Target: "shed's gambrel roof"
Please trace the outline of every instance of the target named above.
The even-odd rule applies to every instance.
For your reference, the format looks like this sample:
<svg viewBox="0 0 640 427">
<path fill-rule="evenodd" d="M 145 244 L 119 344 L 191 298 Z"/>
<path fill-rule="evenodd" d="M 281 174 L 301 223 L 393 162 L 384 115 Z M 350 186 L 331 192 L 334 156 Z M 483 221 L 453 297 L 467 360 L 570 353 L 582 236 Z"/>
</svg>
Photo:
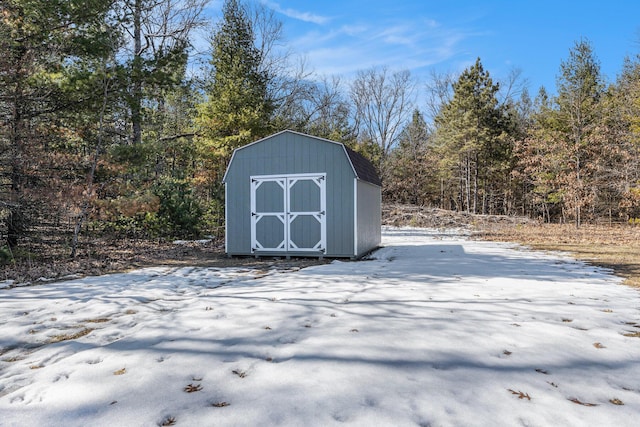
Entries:
<svg viewBox="0 0 640 427">
<path fill-rule="evenodd" d="M 236 152 L 251 146 L 273 138 L 285 133 L 290 133 L 330 143 L 339 145 L 343 148 L 355 175 L 359 179 L 381 187 L 382 183 L 375 168 L 370 161 L 359 153 L 345 146 L 344 144 L 334 141 L 290 130 L 284 130 L 275 134 L 238 148 L 234 151 L 230 162 L 223 178 L 223 182 L 226 182 L 227 175 L 230 167 L 233 162 Z"/>
<path fill-rule="evenodd" d="M 364 181 L 369 182 L 378 186 L 382 186 L 382 183 L 373 164 L 367 159 L 359 153 L 343 145 L 353 168 L 358 178 Z"/>
</svg>

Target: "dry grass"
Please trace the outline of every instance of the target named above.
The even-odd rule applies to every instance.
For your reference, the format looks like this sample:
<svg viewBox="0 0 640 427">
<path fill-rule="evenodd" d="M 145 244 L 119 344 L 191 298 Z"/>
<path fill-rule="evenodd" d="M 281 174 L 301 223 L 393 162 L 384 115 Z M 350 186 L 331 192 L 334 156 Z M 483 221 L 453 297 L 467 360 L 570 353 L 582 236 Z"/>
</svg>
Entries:
<svg viewBox="0 0 640 427">
<path fill-rule="evenodd" d="M 87 323 L 105 323 L 110 321 L 112 319 L 108 318 L 96 318 L 92 319 L 88 319 L 84 321 Z"/>
<path fill-rule="evenodd" d="M 537 250 L 558 251 L 568 252 L 574 257 L 588 262 L 594 265 L 611 269 L 616 274 L 624 278 L 627 285 L 640 288 L 640 227 L 635 227 L 624 225 L 605 226 L 601 225 L 585 225 L 578 229 L 572 225 L 544 224 L 511 225 L 507 224 L 498 224 L 483 228 L 475 235 L 479 238 L 486 240 L 516 242 L 530 247 Z"/>
<path fill-rule="evenodd" d="M 382 211 L 383 224 L 395 226 L 409 226 L 439 228 L 459 228 L 473 230 L 477 239 L 519 243 L 537 250 L 569 252 L 574 257 L 595 265 L 611 269 L 616 274 L 624 278 L 627 285 L 640 288 L 640 227 L 625 224 L 611 225 L 584 225 L 578 229 L 572 224 L 543 224 L 527 218 L 492 215 L 477 215 L 461 212 L 456 212 L 433 208 L 409 205 L 385 204 Z"/>
<path fill-rule="evenodd" d="M 49 338 L 48 343 L 56 343 L 64 341 L 72 340 L 80 338 L 87 335 L 94 330 L 91 328 L 84 328 L 78 331 L 66 334 L 60 334 L 53 336 Z"/>
</svg>

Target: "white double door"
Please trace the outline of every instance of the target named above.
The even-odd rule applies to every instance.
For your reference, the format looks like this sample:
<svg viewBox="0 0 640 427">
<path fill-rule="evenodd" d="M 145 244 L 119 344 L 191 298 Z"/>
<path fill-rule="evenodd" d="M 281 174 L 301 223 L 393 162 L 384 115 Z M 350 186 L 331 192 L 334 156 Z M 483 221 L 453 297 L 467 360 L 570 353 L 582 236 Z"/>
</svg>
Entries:
<svg viewBox="0 0 640 427">
<path fill-rule="evenodd" d="M 326 174 L 297 174 L 296 175 L 258 176 L 251 176 L 251 245 L 253 253 L 262 252 L 313 252 L 324 253 L 326 249 Z"/>
</svg>

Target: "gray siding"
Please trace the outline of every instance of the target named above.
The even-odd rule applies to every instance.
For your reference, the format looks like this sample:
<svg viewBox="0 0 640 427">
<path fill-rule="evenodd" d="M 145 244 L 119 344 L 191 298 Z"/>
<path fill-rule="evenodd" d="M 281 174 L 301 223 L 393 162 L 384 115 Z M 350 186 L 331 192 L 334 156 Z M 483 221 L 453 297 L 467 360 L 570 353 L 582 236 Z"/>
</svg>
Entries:
<svg viewBox="0 0 640 427">
<path fill-rule="evenodd" d="M 363 255 L 379 246 L 381 242 L 381 188 L 365 181 L 358 180 L 356 184 L 357 188 L 357 237 L 357 255 L 358 257 Z"/>
<path fill-rule="evenodd" d="M 250 186 L 250 176 L 326 173 L 326 235 L 327 247 L 326 256 L 349 257 L 354 255 L 354 240 L 353 236 L 354 224 L 354 189 L 353 182 L 355 175 L 342 145 L 292 132 L 283 132 L 236 150 L 225 177 L 227 199 L 226 203 L 227 233 L 227 253 L 231 255 L 251 255 Z M 304 234 L 302 230 L 296 228 L 295 233 Z M 300 255 L 313 255 L 307 252 Z M 265 200 L 260 203 L 270 203 Z M 292 256 L 297 254 L 289 252 Z M 315 235 L 308 238 L 314 239 Z"/>
</svg>

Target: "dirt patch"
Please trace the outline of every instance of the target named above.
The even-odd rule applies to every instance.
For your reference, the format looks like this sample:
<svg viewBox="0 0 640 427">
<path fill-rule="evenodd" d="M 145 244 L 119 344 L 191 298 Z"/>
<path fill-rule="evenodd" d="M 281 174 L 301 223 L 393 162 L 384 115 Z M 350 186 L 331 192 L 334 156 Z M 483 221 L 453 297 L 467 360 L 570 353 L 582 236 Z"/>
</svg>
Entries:
<svg viewBox="0 0 640 427">
<path fill-rule="evenodd" d="M 58 246 L 52 246 L 49 251 L 39 250 L 32 254 L 22 257 L 18 261 L 0 266 L 0 283 L 3 279 L 8 287 L 49 282 L 77 277 L 91 276 L 128 271 L 139 268 L 158 266 L 244 267 L 257 269 L 280 268 L 302 268 L 329 262 L 331 260 L 314 258 L 254 257 L 227 257 L 224 251 L 224 240 L 218 239 L 175 243 L 144 240 L 118 240 L 96 239 L 84 243 L 76 258 L 70 259 Z"/>
<path fill-rule="evenodd" d="M 83 239 L 78 256 L 72 259 L 68 257 L 68 244 L 60 241 L 45 241 L 29 245 L 27 253 L 20 256 L 18 261 L 0 266 L 0 286 L 14 286 L 18 284 L 35 284 L 75 277 L 90 276 L 127 271 L 138 268 L 166 265 L 173 266 L 236 267 L 263 269 L 274 268 L 300 268 L 330 262 L 326 259 L 320 260 L 316 258 L 240 257 L 228 258 L 224 252 L 224 241 L 221 237 L 212 240 L 175 243 L 160 241 L 125 239 Z M 569 252 L 577 258 L 588 261 L 592 264 L 609 268 L 626 279 L 627 284 L 640 287 L 640 228 L 626 225 L 603 226 L 584 226 L 578 229 L 571 225 L 543 224 L 529 218 L 494 215 L 478 215 L 410 205 L 386 204 L 382 207 L 382 225 L 465 230 L 474 238 L 487 240 L 516 242 L 541 250 L 556 250 Z"/>
</svg>

